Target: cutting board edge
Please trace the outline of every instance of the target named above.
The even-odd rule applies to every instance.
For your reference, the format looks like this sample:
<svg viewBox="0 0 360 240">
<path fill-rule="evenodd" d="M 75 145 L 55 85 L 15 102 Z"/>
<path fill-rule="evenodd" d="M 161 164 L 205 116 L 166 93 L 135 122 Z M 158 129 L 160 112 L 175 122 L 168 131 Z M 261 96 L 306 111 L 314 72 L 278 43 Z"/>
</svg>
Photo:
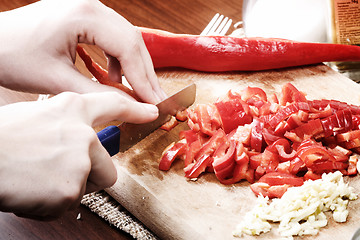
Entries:
<svg viewBox="0 0 360 240">
<path fill-rule="evenodd" d="M 171 215 L 177 215 L 174 211 L 166 207 L 151 191 L 140 184 L 121 166 L 114 161 L 117 170 L 118 178 L 116 183 L 111 187 L 104 190 L 139 220 L 159 237 L 162 239 L 191 240 L 205 239 L 204 237 L 191 226 L 180 221 L 176 218 L 172 218 Z M 161 209 L 151 208 L 154 204 L 162 207 Z M 175 226 L 177 231 L 172 231 Z M 140 211 L 144 209 L 147 211 Z M 130 186 L 134 188 L 129 188 Z"/>
</svg>

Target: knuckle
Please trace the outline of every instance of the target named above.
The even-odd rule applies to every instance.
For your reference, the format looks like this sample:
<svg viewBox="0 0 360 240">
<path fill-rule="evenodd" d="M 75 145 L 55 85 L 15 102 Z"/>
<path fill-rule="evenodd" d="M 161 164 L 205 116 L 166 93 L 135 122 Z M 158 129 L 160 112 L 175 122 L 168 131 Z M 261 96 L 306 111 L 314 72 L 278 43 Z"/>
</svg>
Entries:
<svg viewBox="0 0 360 240">
<path fill-rule="evenodd" d="M 61 8 L 63 16 L 62 16 L 65 21 L 65 26 L 68 27 L 73 28 L 74 24 L 80 24 L 88 20 L 86 19 L 91 19 L 96 13 L 97 9 L 95 0 L 80 0 L 74 1 L 68 0 L 69 4 L 65 4 L 64 3 L 65 7 Z M 54 5 L 58 8 L 60 6 Z"/>
<path fill-rule="evenodd" d="M 58 101 L 58 105 L 57 106 L 61 108 L 64 112 L 64 110 L 69 111 L 74 111 L 78 112 L 83 110 L 84 112 L 86 109 L 86 103 L 84 99 L 81 94 L 76 93 L 72 92 L 66 92 L 59 94 L 57 97 Z"/>
<path fill-rule="evenodd" d="M 59 204 L 63 206 L 68 206 L 64 208 L 67 208 L 72 205 L 76 204 L 79 199 L 80 199 L 82 194 L 82 190 L 81 186 L 77 186 L 76 184 L 68 184 L 62 188 L 66 189 L 66 190 L 61 191 L 60 202 Z"/>
<path fill-rule="evenodd" d="M 136 53 L 140 51 L 140 45 L 142 42 L 142 37 L 141 33 L 137 28 L 133 27 L 132 26 L 132 31 L 129 31 L 129 33 L 127 36 L 127 44 L 125 49 L 123 50 L 127 51 L 124 53 L 128 56 L 132 56 L 135 52 Z"/>
<path fill-rule="evenodd" d="M 78 0 L 80 1 L 75 1 L 73 2 L 74 4 L 73 10 L 77 12 L 75 13 L 82 15 L 89 16 L 93 15 L 96 10 L 95 3 L 94 5 L 95 1 L 93 0 Z"/>
<path fill-rule="evenodd" d="M 74 135 L 74 132 L 76 132 L 75 136 L 76 140 L 80 142 L 79 146 L 82 146 L 80 150 L 82 151 L 80 152 L 88 153 L 89 149 L 94 142 L 98 140 L 97 136 L 93 128 L 90 126 L 86 124 L 79 124 L 75 126 L 73 131 L 69 131 L 69 135 L 70 134 Z M 86 161 L 79 161 L 79 164 L 83 162 L 86 163 Z"/>
<path fill-rule="evenodd" d="M 81 100 L 81 95 L 77 93 L 71 92 L 63 92 L 58 95 L 58 98 L 60 98 L 63 104 L 68 105 L 75 103 L 73 104 L 75 104 Z"/>
</svg>

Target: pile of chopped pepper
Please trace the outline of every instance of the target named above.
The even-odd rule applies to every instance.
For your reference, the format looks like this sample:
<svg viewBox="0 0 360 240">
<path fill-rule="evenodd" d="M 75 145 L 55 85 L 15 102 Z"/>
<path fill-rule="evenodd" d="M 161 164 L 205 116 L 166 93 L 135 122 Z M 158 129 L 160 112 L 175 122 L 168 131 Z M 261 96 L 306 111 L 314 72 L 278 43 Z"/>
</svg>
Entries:
<svg viewBox="0 0 360 240">
<path fill-rule="evenodd" d="M 190 129 L 180 132 L 180 140 L 172 144 L 163 152 L 158 169 L 168 171 L 175 159 L 181 159 L 184 163 L 185 178 L 198 178 L 202 174 L 208 172 L 214 173 L 219 181 L 224 184 L 234 184 L 243 180 L 252 183 L 251 188 L 256 195 L 261 194 L 270 198 L 281 197 L 288 188 L 294 186 L 301 186 L 306 179 L 320 179 L 322 174 L 336 171 L 340 171 L 345 175 L 352 175 L 357 174 L 356 164 L 358 159 L 356 154 L 360 153 L 360 107 L 335 100 L 307 100 L 304 94 L 294 87 L 290 82 L 283 86 L 280 97 L 274 94 L 269 97 L 262 89 L 255 87 L 248 87 L 240 92 L 229 91 L 225 97 L 212 104 L 200 104 L 188 110 L 188 125 Z"/>
</svg>

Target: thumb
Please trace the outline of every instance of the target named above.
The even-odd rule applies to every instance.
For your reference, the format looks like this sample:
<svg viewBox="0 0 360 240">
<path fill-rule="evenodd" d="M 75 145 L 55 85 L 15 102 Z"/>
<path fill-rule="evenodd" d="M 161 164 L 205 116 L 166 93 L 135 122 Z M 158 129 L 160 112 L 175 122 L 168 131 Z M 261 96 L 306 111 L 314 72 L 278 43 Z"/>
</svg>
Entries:
<svg viewBox="0 0 360 240">
<path fill-rule="evenodd" d="M 48 100 L 57 102 L 61 105 L 73 109 L 73 113 L 77 116 L 81 118 L 83 122 L 90 126 L 94 126 L 116 120 L 134 123 L 142 123 L 149 122 L 156 119 L 158 116 L 158 109 L 155 105 L 138 102 L 117 92 L 113 91 L 108 92 L 102 92 L 82 94 L 78 94 L 70 92 L 66 92 L 58 95 Z"/>
<path fill-rule="evenodd" d="M 125 122 L 138 123 L 142 123 L 149 122 L 156 119 L 158 116 L 158 109 L 155 105 L 144 103 L 138 102 L 134 100 L 128 98 L 121 95 L 116 92 L 103 92 L 101 93 L 84 94 L 83 97 L 86 106 L 88 106 L 86 113 L 89 123 L 94 126 L 100 124 L 115 120 L 120 120 Z"/>
</svg>

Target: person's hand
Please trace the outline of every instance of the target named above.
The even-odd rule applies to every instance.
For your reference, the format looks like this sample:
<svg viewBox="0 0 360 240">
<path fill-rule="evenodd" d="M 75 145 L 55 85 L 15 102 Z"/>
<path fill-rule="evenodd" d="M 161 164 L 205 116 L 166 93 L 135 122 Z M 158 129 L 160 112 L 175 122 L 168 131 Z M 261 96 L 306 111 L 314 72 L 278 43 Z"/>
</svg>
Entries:
<svg viewBox="0 0 360 240">
<path fill-rule="evenodd" d="M 99 141 L 96 134 L 91 126 L 107 122 L 116 119 L 137 123 L 149 122 L 158 116 L 157 109 L 154 105 L 140 103 L 124 97 L 115 92 L 104 92 L 87 94 L 63 93 L 48 100 L 41 101 L 17 103 L 5 106 L 0 108 L 0 141 L 1 145 L 0 154 L 0 211 L 6 211 L 13 212 L 20 216 L 41 219 L 50 219 L 58 217 L 65 211 L 77 207 L 84 193 L 95 191 L 109 187 L 117 180 L 116 170 L 110 157 Z"/>
<path fill-rule="evenodd" d="M 40 93 L 50 93 L 55 94 L 65 91 L 69 91 L 81 93 L 105 91 L 120 91 L 114 88 L 96 83 L 81 74 L 75 67 L 76 47 L 78 43 L 94 44 L 101 48 L 108 57 L 109 79 L 115 81 L 121 81 L 121 67 L 125 76 L 137 94 L 143 101 L 154 104 L 163 99 L 165 95 L 160 87 L 148 52 L 139 31 L 125 19 L 114 11 L 96 0 L 43 0 L 27 6 L 7 12 L 0 13 L 0 85 L 17 90 Z"/>
</svg>

